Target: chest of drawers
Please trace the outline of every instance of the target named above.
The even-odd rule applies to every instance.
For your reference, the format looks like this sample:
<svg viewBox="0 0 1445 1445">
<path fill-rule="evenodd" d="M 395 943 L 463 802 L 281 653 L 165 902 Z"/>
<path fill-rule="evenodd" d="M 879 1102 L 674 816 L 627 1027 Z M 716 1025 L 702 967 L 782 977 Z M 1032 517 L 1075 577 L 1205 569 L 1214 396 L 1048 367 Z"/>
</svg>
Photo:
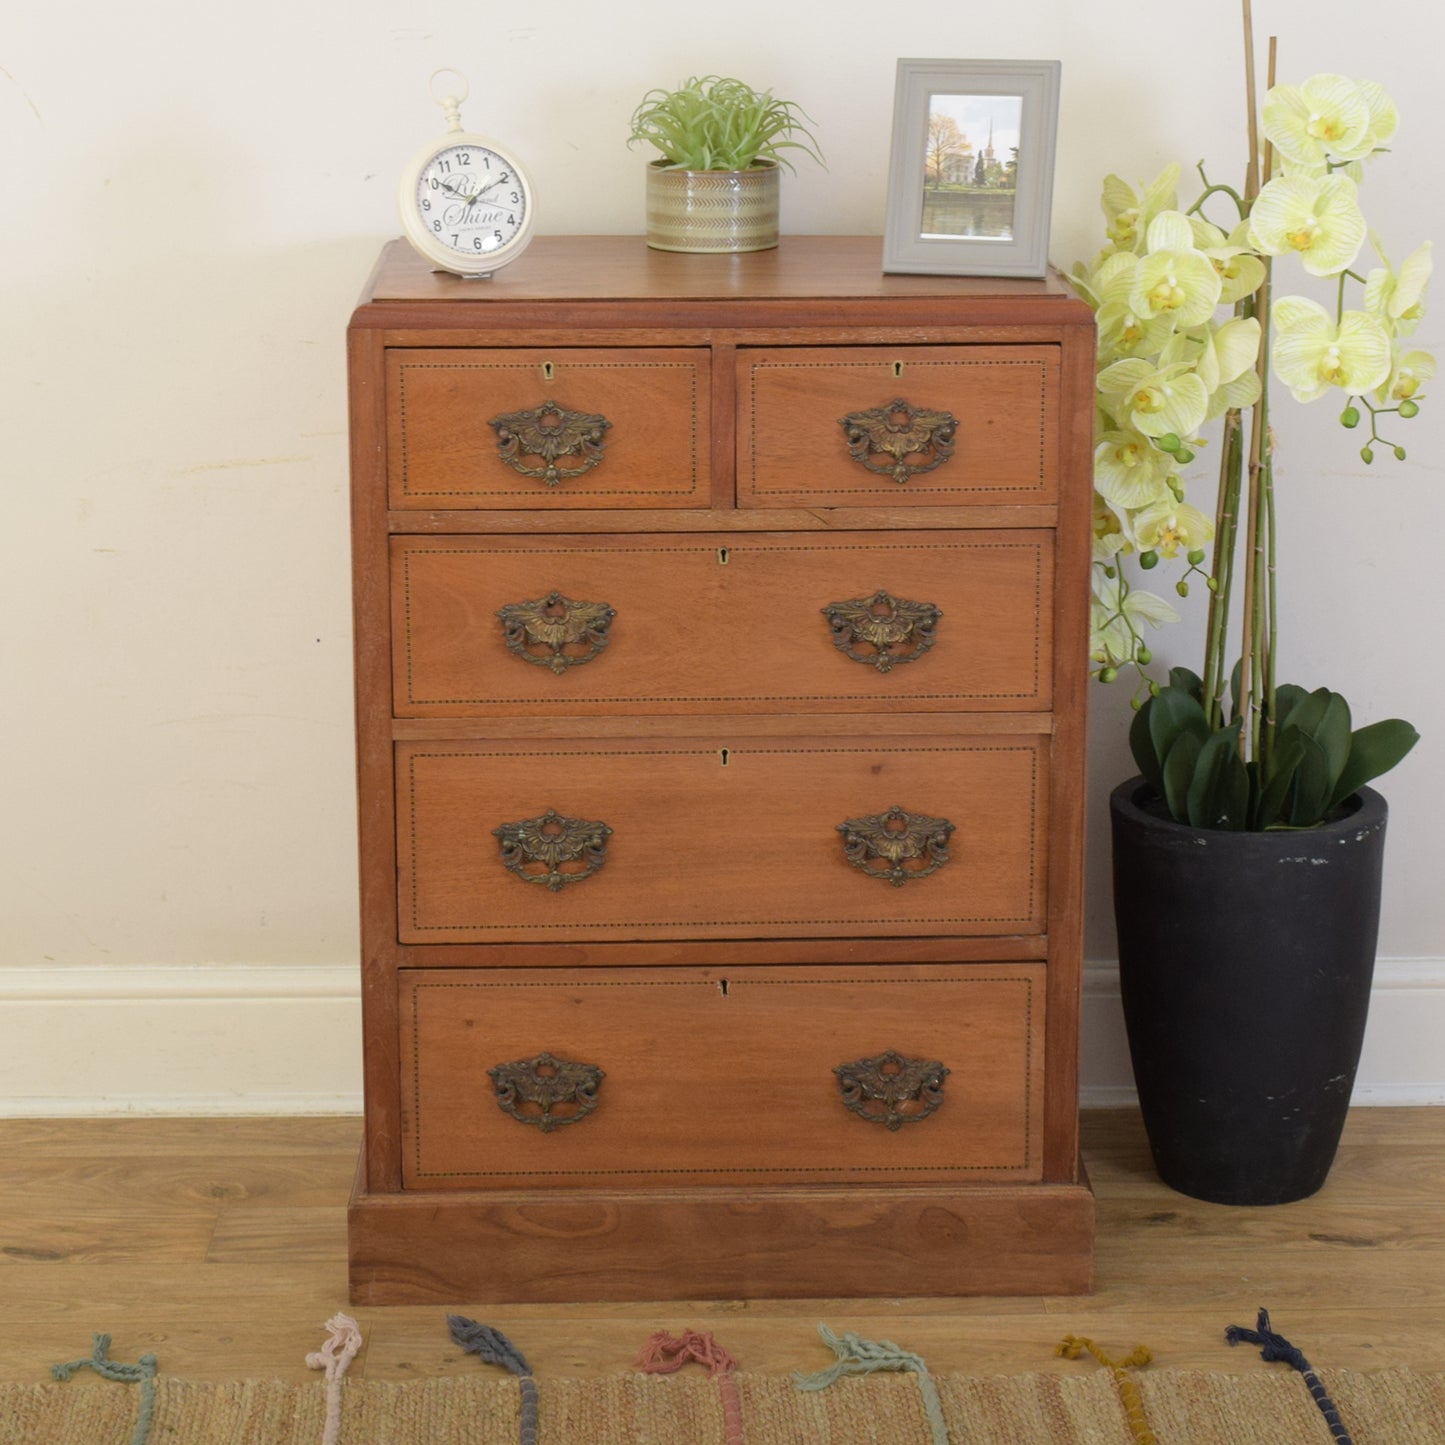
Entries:
<svg viewBox="0 0 1445 1445">
<path fill-rule="evenodd" d="M 1078 1160 L 1077 1098 L 1084 696 L 1093 369 L 1092 316 L 1056 282 L 882 276 L 877 238 L 786 238 L 778 250 L 724 259 L 654 252 L 636 238 L 546 238 L 489 283 L 432 274 L 399 242 L 385 252 L 349 328 L 367 1129 L 349 1220 L 355 1303 L 1077 1292 L 1090 1286 L 1094 1206 Z"/>
</svg>

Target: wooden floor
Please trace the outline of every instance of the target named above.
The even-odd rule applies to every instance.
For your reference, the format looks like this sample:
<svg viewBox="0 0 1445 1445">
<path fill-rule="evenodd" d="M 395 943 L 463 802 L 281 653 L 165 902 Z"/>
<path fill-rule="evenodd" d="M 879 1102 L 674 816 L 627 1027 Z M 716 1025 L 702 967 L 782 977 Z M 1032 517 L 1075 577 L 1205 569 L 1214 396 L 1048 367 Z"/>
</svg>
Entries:
<svg viewBox="0 0 1445 1445">
<path fill-rule="evenodd" d="M 1119 1352 L 1147 1342 L 1159 1366 L 1243 1371 L 1262 1367 L 1256 1351 L 1225 1346 L 1225 1325 L 1252 1322 L 1260 1304 L 1316 1365 L 1366 1369 L 1400 1364 L 1445 1369 L 1445 1109 L 1354 1111 L 1330 1182 L 1314 1200 L 1264 1210 L 1203 1205 L 1168 1191 L 1154 1179 L 1136 1113 L 1113 1110 L 1085 1117 L 1085 1154 L 1100 1206 L 1095 1294 L 1085 1298 L 772 1302 L 462 1308 L 511 1334 L 539 1374 L 604 1374 L 626 1369 L 653 1329 L 710 1328 L 747 1370 L 818 1369 L 832 1360 L 815 1338 L 816 1321 L 891 1340 L 923 1355 L 932 1370 L 983 1373 L 1086 1368 L 1052 1357 L 1065 1333 L 1087 1334 Z M 344 1214 L 361 1128 L 355 1119 L 0 1121 L 0 1380 L 40 1381 L 52 1363 L 88 1353 L 93 1332 L 109 1332 L 118 1360 L 153 1352 L 165 1373 L 202 1380 L 254 1377 L 312 1380 L 303 1357 L 322 1342 L 326 1318 L 347 1307 Z M 370 1378 L 403 1379 L 479 1368 L 450 1345 L 441 1308 L 358 1309 L 368 1346 L 352 1369 Z"/>
</svg>

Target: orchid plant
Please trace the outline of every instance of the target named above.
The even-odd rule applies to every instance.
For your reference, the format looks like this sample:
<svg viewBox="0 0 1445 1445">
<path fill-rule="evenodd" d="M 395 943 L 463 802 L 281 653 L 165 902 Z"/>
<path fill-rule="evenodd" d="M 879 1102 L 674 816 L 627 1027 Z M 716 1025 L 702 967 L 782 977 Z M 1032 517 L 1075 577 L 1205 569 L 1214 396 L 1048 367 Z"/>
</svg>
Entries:
<svg viewBox="0 0 1445 1445">
<path fill-rule="evenodd" d="M 1200 164 L 1200 196 L 1181 210 L 1177 164 L 1137 190 L 1111 174 L 1103 188 L 1108 243 L 1090 263 L 1075 268 L 1072 282 L 1097 313 L 1098 347 L 1091 658 L 1095 677 L 1110 683 L 1127 670 L 1137 678 L 1130 742 L 1136 762 L 1175 820 L 1200 827 L 1238 830 L 1313 826 L 1365 782 L 1394 766 L 1418 740 L 1414 727 L 1396 718 L 1354 731 L 1348 705 L 1339 693 L 1278 683 L 1273 436 L 1269 424 L 1271 377 L 1301 403 L 1339 394 L 1344 428 L 1370 427 L 1359 456 L 1368 465 L 1383 451 L 1404 460 L 1397 427 L 1417 414 L 1436 361 L 1409 341 L 1422 315 L 1432 258 L 1428 241 L 1394 267 L 1360 211 L 1359 188 L 1367 162 L 1384 150 L 1397 129 L 1397 110 L 1380 85 L 1327 74 L 1287 86 L 1271 84 L 1256 116 L 1250 14 L 1244 0 L 1250 156 L 1242 189 L 1211 182 Z M 1150 677 L 1146 630 L 1179 619 L 1172 604 L 1132 581 L 1132 570 L 1149 571 L 1172 562 L 1180 597 L 1200 578 L 1210 592 L 1202 675 L 1176 666 L 1164 685 Z M 1218 493 L 1209 513 L 1186 499 L 1185 473 L 1214 421 L 1221 425 Z M 1332 310 L 1305 295 L 1274 296 L 1274 263 L 1288 259 L 1335 284 Z M 1362 273 L 1357 260 L 1368 238 L 1380 264 Z"/>
</svg>

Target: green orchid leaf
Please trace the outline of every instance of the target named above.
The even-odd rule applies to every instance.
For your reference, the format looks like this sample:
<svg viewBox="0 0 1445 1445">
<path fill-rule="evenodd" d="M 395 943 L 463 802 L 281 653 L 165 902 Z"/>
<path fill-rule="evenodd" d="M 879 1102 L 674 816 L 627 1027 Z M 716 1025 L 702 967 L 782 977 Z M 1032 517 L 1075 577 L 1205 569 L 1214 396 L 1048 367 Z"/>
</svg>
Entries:
<svg viewBox="0 0 1445 1445">
<path fill-rule="evenodd" d="M 1386 719 L 1359 729 L 1353 734 L 1347 763 L 1337 778 L 1330 804 L 1338 804 L 1359 788 L 1391 769 L 1407 755 L 1419 739 L 1418 730 L 1402 719 Z"/>
<path fill-rule="evenodd" d="M 1192 734 L 1201 745 L 1209 737 L 1210 729 L 1201 703 L 1186 691 L 1168 685 L 1152 699 L 1149 720 L 1150 735 L 1155 753 L 1162 765 L 1168 758 L 1177 737 L 1183 733 Z"/>
<path fill-rule="evenodd" d="M 1247 826 L 1250 789 L 1248 773 L 1238 751 L 1241 722 L 1236 722 L 1213 733 L 1201 747 L 1187 795 L 1188 820 L 1192 826 L 1215 829 L 1242 830 Z"/>
<path fill-rule="evenodd" d="M 1176 821 L 1189 822 L 1188 800 L 1203 743 L 1198 733 L 1188 729 L 1178 732 L 1170 746 L 1163 765 L 1164 796 L 1171 814 Z"/>
<path fill-rule="evenodd" d="M 1306 828 L 1320 823 L 1328 809 L 1333 788 L 1334 776 L 1325 747 L 1308 733 L 1300 731 L 1295 733 L 1302 746 L 1302 756 L 1294 774 L 1293 782 L 1287 802 L 1286 815 L 1289 827 Z"/>
<path fill-rule="evenodd" d="M 1297 703 L 1287 715 L 1281 714 L 1281 728 L 1295 727 L 1322 747 L 1329 773 L 1330 786 L 1328 792 L 1333 793 L 1335 781 L 1344 770 L 1351 748 L 1351 717 L 1347 701 L 1339 694 L 1320 687 Z M 1327 797 L 1321 809 L 1321 815 L 1329 801 Z"/>
<path fill-rule="evenodd" d="M 1252 823 L 1253 830 L 1263 831 L 1280 826 L 1286 821 L 1286 809 L 1295 774 L 1303 759 L 1306 742 L 1297 730 L 1289 729 L 1281 732 L 1276 741 L 1268 778 L 1259 775 L 1259 791 Z"/>
<path fill-rule="evenodd" d="M 1201 678 L 1189 669 L 1181 666 L 1170 668 L 1169 679 L 1169 687 L 1184 691 L 1202 704 L 1203 700 L 1203 683 Z"/>
<path fill-rule="evenodd" d="M 1148 784 L 1158 795 L 1163 796 L 1164 790 L 1161 764 L 1153 743 L 1150 728 L 1150 715 L 1155 699 L 1150 696 L 1134 715 L 1129 732 L 1129 746 L 1136 765 Z"/>
<path fill-rule="evenodd" d="M 1276 689 L 1275 717 L 1277 724 L 1281 728 L 1290 721 L 1295 708 L 1310 696 L 1309 690 L 1296 684 L 1280 684 Z"/>
</svg>

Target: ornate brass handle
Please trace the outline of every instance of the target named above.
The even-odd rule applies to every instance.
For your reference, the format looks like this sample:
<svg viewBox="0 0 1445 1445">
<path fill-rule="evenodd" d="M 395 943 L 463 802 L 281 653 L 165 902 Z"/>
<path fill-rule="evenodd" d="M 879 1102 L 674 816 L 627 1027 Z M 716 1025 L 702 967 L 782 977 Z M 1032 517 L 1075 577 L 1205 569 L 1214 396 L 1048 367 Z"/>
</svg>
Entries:
<svg viewBox="0 0 1445 1445">
<path fill-rule="evenodd" d="M 608 629 L 617 612 L 609 604 L 570 600 L 554 590 L 543 599 L 506 604 L 498 611 L 507 647 L 517 656 L 528 662 L 546 666 L 559 675 L 570 667 L 579 666 L 594 659 L 609 643 Z M 581 645 L 588 649 L 581 653 L 568 653 L 564 649 Z"/>
<path fill-rule="evenodd" d="M 600 1084 L 605 1075 L 600 1066 L 560 1059 L 546 1051 L 532 1058 L 501 1064 L 487 1070 L 494 1084 L 498 1105 L 504 1112 L 520 1122 L 538 1127 L 544 1132 L 581 1121 L 596 1109 Z"/>
<path fill-rule="evenodd" d="M 903 1124 L 921 1121 L 936 1111 L 943 1103 L 942 1088 L 950 1070 L 940 1062 L 908 1057 L 890 1049 L 879 1055 L 843 1064 L 834 1068 L 844 1105 L 860 1117 L 870 1122 L 883 1123 L 890 1131 L 897 1131 Z"/>
<path fill-rule="evenodd" d="M 492 832 L 500 840 L 501 864 L 526 882 L 543 884 L 555 892 L 567 885 L 581 881 L 598 871 L 605 864 L 607 841 L 613 830 L 604 822 L 565 817 L 548 808 L 545 813 L 534 818 L 501 825 Z M 579 863 L 582 867 L 563 871 L 563 864 Z M 529 865 L 541 865 L 538 872 Z"/>
<path fill-rule="evenodd" d="M 853 661 L 873 665 L 879 673 L 888 673 L 895 664 L 917 660 L 934 645 L 936 625 L 943 614 L 934 604 L 897 598 L 880 588 L 870 597 L 830 604 L 821 610 L 828 620 L 834 646 Z"/>
<path fill-rule="evenodd" d="M 524 476 L 539 478 L 552 488 L 595 467 L 603 461 L 604 433 L 613 424 L 602 415 L 566 410 L 548 399 L 537 408 L 499 415 L 488 422 L 498 434 L 498 454 L 504 463 Z M 564 470 L 556 464 L 563 457 L 577 457 L 580 463 Z M 535 456 L 545 464 L 540 467 L 529 467 L 520 459 L 524 456 Z"/>
<path fill-rule="evenodd" d="M 841 419 L 849 454 L 871 472 L 886 476 L 903 485 L 912 477 L 932 470 L 943 464 L 952 455 L 958 422 L 952 413 L 913 406 L 901 397 L 883 407 L 851 413 Z"/>
<path fill-rule="evenodd" d="M 913 814 L 896 805 L 885 813 L 848 820 L 836 827 L 842 835 L 847 862 L 869 876 L 889 881 L 895 887 L 928 876 L 949 861 L 949 840 L 956 825 L 947 819 Z"/>
</svg>

